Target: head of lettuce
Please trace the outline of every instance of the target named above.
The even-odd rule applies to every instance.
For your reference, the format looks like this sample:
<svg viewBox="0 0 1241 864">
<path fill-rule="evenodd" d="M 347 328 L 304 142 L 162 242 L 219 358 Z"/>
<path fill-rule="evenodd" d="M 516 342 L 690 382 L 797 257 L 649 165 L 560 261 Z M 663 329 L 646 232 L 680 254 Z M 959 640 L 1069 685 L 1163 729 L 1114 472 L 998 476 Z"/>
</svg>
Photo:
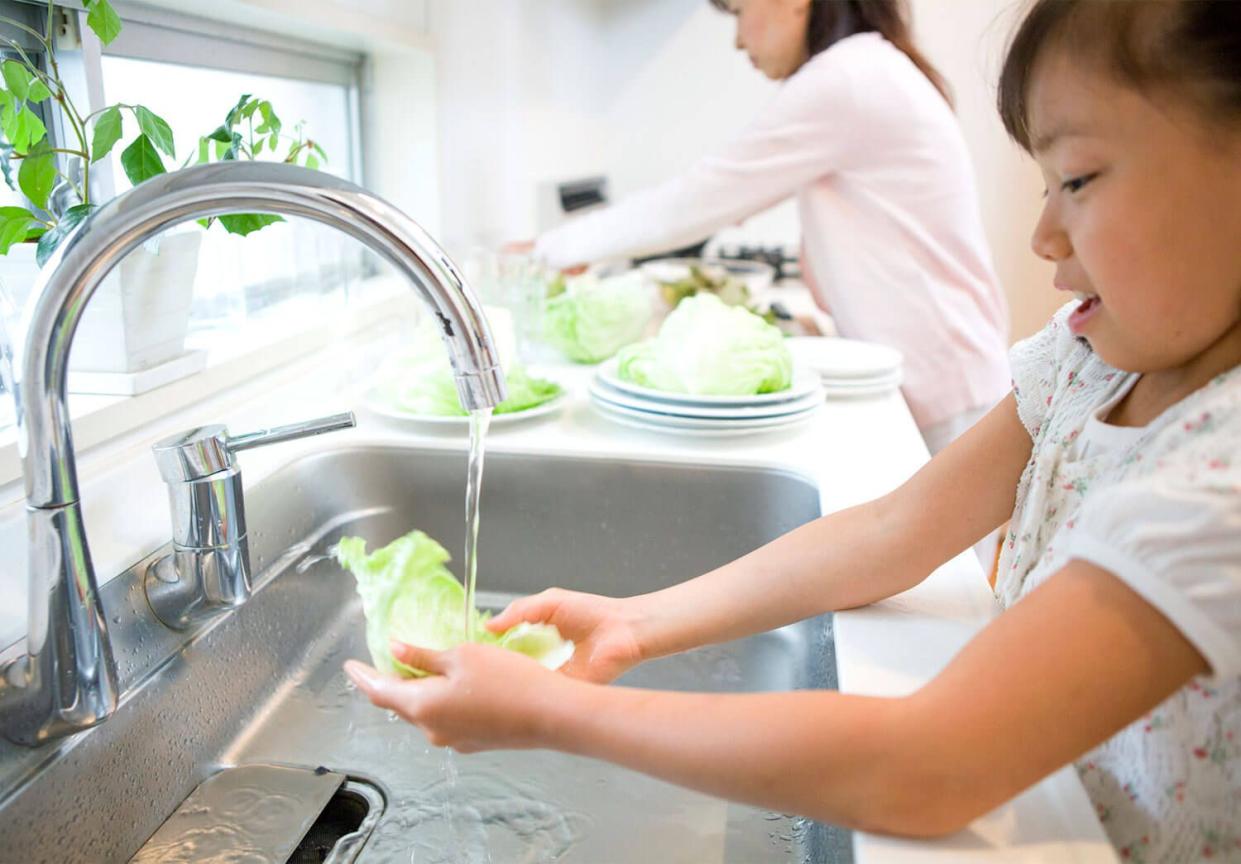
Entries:
<svg viewBox="0 0 1241 864">
<path fill-rule="evenodd" d="M 743 307 L 727 305 L 712 293 L 701 293 L 682 300 L 661 326 L 655 337 L 622 349 L 618 358 L 618 374 L 624 380 L 657 390 L 698 395 L 751 395 L 778 392 L 790 388 L 793 371 L 792 356 L 779 329 Z"/>
<path fill-rule="evenodd" d="M 445 566 L 451 557 L 439 543 L 420 531 L 412 531 L 368 555 L 363 538 L 343 537 L 333 551 L 337 560 L 354 575 L 366 619 L 368 648 L 375 668 L 384 674 L 412 677 L 427 674 L 397 661 L 389 649 L 390 639 L 441 652 L 465 642 L 466 610 L 464 588 Z M 492 644 L 530 656 L 551 669 L 557 669 L 571 658 L 575 644 L 561 638 L 556 626 L 524 622 L 497 636 L 482 626 L 490 615 L 469 609 L 471 641 Z"/>
</svg>

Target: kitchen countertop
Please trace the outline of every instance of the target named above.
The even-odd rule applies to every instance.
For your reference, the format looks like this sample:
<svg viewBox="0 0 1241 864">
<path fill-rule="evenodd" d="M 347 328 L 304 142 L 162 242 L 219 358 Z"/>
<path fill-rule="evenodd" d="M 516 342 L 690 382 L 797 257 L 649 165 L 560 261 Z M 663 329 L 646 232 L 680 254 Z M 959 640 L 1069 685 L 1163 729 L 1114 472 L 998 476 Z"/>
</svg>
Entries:
<svg viewBox="0 0 1241 864">
<path fill-rule="evenodd" d="M 351 409 L 358 411 L 357 430 L 246 452 L 239 457 L 248 486 L 302 454 L 349 444 L 380 443 L 460 450 L 466 446 L 465 430 L 440 431 L 391 423 L 362 409 L 360 384 L 398 335 L 398 324 L 391 322 L 361 336 L 327 345 L 314 355 L 262 375 L 241 386 L 79 455 L 78 467 L 86 523 L 98 578 L 107 580 L 169 540 L 167 496 L 148 448 L 163 436 L 200 424 L 222 421 L 238 432 Z M 587 397 L 590 368 L 562 365 L 541 370 L 563 383 L 571 393 L 566 406 L 555 415 L 493 426 L 487 440 L 488 452 L 546 453 L 782 468 L 806 476 L 818 484 L 825 514 L 871 499 L 896 487 L 927 460 L 927 452 L 900 395 L 829 402 L 816 418 L 789 431 L 726 439 L 672 437 L 618 426 L 595 413 Z M 977 560 L 969 550 L 935 572 L 919 587 L 869 607 L 837 613 L 835 631 L 840 690 L 867 695 L 901 695 L 912 691 L 934 675 L 998 610 Z M 1111 862 L 1117 859 L 1071 766 L 1058 772 L 956 835 L 938 841 L 909 841 L 856 832 L 855 847 L 859 864 L 903 864 L 907 862 Z M 19 481 L 0 488 L 0 647 L 12 643 L 25 629 L 26 566 L 24 508 Z"/>
</svg>

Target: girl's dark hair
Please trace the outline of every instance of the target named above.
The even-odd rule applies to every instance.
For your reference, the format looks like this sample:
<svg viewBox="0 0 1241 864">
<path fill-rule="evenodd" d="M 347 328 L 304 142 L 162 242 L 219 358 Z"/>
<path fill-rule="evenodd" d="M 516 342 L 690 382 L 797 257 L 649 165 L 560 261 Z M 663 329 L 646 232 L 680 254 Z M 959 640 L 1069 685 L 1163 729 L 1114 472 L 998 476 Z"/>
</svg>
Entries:
<svg viewBox="0 0 1241 864">
<path fill-rule="evenodd" d="M 811 0 L 806 42 L 808 56 L 814 56 L 844 38 L 861 33 L 876 32 L 904 53 L 931 82 L 950 105 L 953 99 L 945 79 L 916 46 L 913 39 L 905 0 Z M 709 0 L 714 7 L 726 12 L 733 11 L 728 0 Z"/>
<path fill-rule="evenodd" d="M 1035 0 L 1011 41 L 1001 74 L 998 95 L 998 108 L 1006 130 L 1025 150 L 1032 150 L 1028 98 L 1033 68 L 1050 44 L 1069 52 L 1070 56 L 1092 62 L 1121 83 L 1149 93 L 1174 91 L 1191 97 L 1206 117 L 1241 122 L 1241 3 L 1236 0 L 1151 0 L 1123 2 L 1099 2 L 1095 0 Z"/>
</svg>

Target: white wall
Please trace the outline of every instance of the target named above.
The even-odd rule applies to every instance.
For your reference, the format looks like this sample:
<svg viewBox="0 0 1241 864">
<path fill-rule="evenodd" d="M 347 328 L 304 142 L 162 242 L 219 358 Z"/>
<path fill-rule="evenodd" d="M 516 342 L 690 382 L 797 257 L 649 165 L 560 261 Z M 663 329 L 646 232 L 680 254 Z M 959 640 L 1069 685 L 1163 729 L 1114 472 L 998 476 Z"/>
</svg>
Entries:
<svg viewBox="0 0 1241 864">
<path fill-rule="evenodd" d="M 1043 181 L 1032 159 L 1009 140 L 999 120 L 995 105 L 996 86 L 1006 44 L 1024 4 L 1013 0 L 911 0 L 915 28 L 920 44 L 951 84 L 959 118 L 978 173 L 982 212 L 999 277 L 1010 302 L 1013 340 L 1025 337 L 1042 327 L 1062 300 L 1052 289 L 1052 266 L 1033 255 L 1028 242 L 1042 204 Z"/>
<path fill-rule="evenodd" d="M 481 0 L 430 0 L 429 22 L 436 49 L 440 110 L 440 157 L 444 237 L 450 248 L 527 238 L 536 234 L 539 184 L 600 173 L 608 175 L 614 197 L 661 180 L 702 154 L 715 141 L 735 133 L 770 95 L 773 86 L 751 70 L 747 61 L 732 49 L 732 20 L 699 0 Z M 756 222 L 768 237 L 796 238 L 796 219 L 786 207 L 781 215 Z"/>
</svg>

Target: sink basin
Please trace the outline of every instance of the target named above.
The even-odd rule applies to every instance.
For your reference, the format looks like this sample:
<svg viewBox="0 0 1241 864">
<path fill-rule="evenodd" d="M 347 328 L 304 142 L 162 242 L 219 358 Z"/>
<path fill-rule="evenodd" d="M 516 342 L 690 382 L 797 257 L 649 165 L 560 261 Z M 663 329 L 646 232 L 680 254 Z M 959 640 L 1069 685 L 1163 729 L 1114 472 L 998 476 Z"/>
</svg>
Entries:
<svg viewBox="0 0 1241 864">
<path fill-rule="evenodd" d="M 6 862 L 128 861 L 202 782 L 230 766 L 267 765 L 326 769 L 373 783 L 385 803 L 357 860 L 411 862 L 720 862 L 851 861 L 849 834 L 827 826 L 701 795 L 593 760 L 544 751 L 460 755 L 431 747 L 417 730 L 376 709 L 351 689 L 340 668 L 345 658 L 366 658 L 363 621 L 351 578 L 323 554 L 341 535 L 361 534 L 373 548 L 417 526 L 459 555 L 464 536 L 464 453 L 391 447 L 364 447 L 320 452 L 297 460 L 246 492 L 256 593 L 241 609 L 189 631 L 172 632 L 155 621 L 142 595 L 142 573 L 158 553 L 106 585 L 102 592 L 126 697 L 115 715 L 99 727 L 34 751 L 0 743 L 0 826 Z M 613 595 L 642 593 L 687 579 L 720 565 L 819 515 L 815 485 L 792 473 L 761 469 L 488 453 L 483 492 L 479 572 L 480 606 L 499 608 L 514 596 L 557 585 Z M 832 688 L 836 685 L 830 617 L 824 616 L 763 635 L 645 664 L 619 683 L 653 688 L 738 691 Z M 174 860 L 196 860 L 189 846 Z"/>
</svg>

